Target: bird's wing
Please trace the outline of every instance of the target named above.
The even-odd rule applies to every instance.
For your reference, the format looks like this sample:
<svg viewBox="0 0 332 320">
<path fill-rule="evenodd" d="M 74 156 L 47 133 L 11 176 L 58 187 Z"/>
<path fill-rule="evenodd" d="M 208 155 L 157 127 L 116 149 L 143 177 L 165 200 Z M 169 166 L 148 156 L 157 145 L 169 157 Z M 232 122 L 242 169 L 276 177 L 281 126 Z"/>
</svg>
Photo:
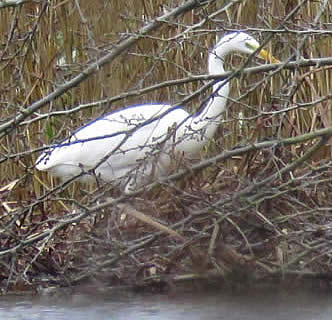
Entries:
<svg viewBox="0 0 332 320">
<path fill-rule="evenodd" d="M 166 138 L 168 131 L 170 127 L 188 117 L 188 113 L 181 108 L 173 108 L 168 105 L 142 105 L 121 110 L 97 119 L 87 124 L 74 132 L 71 137 L 43 154 L 40 157 L 37 161 L 37 168 L 40 170 L 47 170 L 53 167 L 61 165 L 74 166 L 81 166 L 86 169 L 90 169 L 96 166 L 104 157 L 109 156 L 107 161 L 114 167 L 114 171 L 136 164 L 137 159 L 143 158 L 159 141 Z"/>
</svg>

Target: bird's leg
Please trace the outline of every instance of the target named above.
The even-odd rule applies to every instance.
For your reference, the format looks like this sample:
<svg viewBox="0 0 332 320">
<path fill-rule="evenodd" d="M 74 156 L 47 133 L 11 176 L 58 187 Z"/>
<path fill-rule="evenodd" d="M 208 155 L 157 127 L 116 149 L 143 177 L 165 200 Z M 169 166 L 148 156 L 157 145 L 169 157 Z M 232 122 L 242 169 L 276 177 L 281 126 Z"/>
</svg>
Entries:
<svg viewBox="0 0 332 320">
<path fill-rule="evenodd" d="M 92 170 L 92 174 L 91 174 L 94 178 L 98 189 L 101 187 L 100 184 L 99 180 L 94 170 Z"/>
<path fill-rule="evenodd" d="M 92 169 L 87 170 L 87 172 L 84 168 L 84 165 L 80 163 L 78 165 L 81 170 L 81 175 L 89 175 L 94 177 L 95 179 L 96 184 L 99 189 L 100 187 L 99 180 L 95 172 L 94 168 Z"/>
</svg>

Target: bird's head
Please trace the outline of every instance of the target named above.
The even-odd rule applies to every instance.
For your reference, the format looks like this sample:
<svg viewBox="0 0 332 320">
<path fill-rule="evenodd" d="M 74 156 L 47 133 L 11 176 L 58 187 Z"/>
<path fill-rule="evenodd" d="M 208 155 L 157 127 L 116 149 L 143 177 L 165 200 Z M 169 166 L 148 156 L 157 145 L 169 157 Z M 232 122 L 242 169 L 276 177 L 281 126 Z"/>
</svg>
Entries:
<svg viewBox="0 0 332 320">
<path fill-rule="evenodd" d="M 261 45 L 250 35 L 246 33 L 242 32 L 235 32 L 226 35 L 220 39 L 215 48 L 215 52 L 217 56 L 221 57 L 226 55 L 232 52 L 238 52 L 250 55 L 256 51 Z M 267 50 L 263 49 L 258 52 L 258 56 L 268 62 L 273 63 L 279 63 L 279 60 L 275 59 Z"/>
</svg>

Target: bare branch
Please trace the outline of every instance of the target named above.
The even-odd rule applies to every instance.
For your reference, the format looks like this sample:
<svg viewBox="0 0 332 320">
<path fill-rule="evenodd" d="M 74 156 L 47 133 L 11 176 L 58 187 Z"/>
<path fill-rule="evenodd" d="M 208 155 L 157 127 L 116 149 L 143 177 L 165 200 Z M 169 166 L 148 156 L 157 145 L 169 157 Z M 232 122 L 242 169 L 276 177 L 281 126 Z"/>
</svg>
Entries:
<svg viewBox="0 0 332 320">
<path fill-rule="evenodd" d="M 6 123 L 0 126 L 0 138 L 4 136 L 14 129 L 17 123 L 19 123 L 43 106 L 50 102 L 88 78 L 99 70 L 105 65 L 110 63 L 117 57 L 132 46 L 147 34 L 156 30 L 169 21 L 186 12 L 193 9 L 198 6 L 214 2 L 215 0 L 204 1 L 190 0 L 179 6 L 168 13 L 156 18 L 154 21 L 143 27 L 135 34 L 130 36 L 126 39 L 121 41 L 118 45 L 107 54 L 89 66 L 78 75 L 42 99 L 34 103 L 28 107 L 18 115 Z"/>
<path fill-rule="evenodd" d="M 215 80 L 223 80 L 228 78 L 253 75 L 265 72 L 275 71 L 280 72 L 285 69 L 290 70 L 294 70 L 298 68 L 312 67 L 319 68 L 332 65 L 332 57 L 327 57 L 325 58 L 303 59 L 302 60 L 276 64 L 270 64 L 247 68 L 241 68 L 236 71 L 228 71 L 218 75 L 194 75 L 184 78 L 165 81 L 142 89 L 134 90 L 109 98 L 75 106 L 67 110 L 60 111 L 48 112 L 43 115 L 39 115 L 33 119 L 19 122 L 15 125 L 28 125 L 46 118 L 67 115 L 91 108 L 100 106 L 104 104 L 108 104 L 113 103 L 132 97 L 140 96 L 147 93 L 167 87 L 177 86 L 188 83 L 199 81 L 211 80 L 211 81 L 186 98 L 174 105 L 182 105 L 188 102 L 194 98 L 199 94 L 202 93 L 212 86 Z M 321 100 L 305 104 L 300 104 L 300 107 L 304 107 L 305 105 L 309 105 L 313 106 L 321 101 Z M 280 110 L 279 112 L 289 111 L 297 107 L 293 107 L 286 110 Z M 329 97 L 323 97 L 322 100 L 325 100 Z M 0 127 L 0 133 L 1 131 L 1 125 Z"/>
</svg>

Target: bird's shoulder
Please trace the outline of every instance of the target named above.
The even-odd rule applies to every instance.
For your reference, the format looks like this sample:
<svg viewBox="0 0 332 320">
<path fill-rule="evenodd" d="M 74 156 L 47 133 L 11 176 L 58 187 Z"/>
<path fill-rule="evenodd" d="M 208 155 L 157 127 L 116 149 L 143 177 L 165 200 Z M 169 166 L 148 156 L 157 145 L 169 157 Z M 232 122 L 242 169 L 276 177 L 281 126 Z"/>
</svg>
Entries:
<svg viewBox="0 0 332 320">
<path fill-rule="evenodd" d="M 182 107 L 169 105 L 170 104 L 142 104 L 140 105 L 136 105 L 132 106 L 116 111 L 109 113 L 99 119 L 102 120 L 131 120 L 135 120 L 141 122 L 152 120 L 156 118 L 162 118 L 167 116 L 171 114 L 174 115 L 180 115 L 182 114 L 187 116 L 188 114 Z"/>
<path fill-rule="evenodd" d="M 165 104 L 145 104 L 143 105 L 136 105 L 106 114 L 86 124 L 74 132 L 73 135 L 78 136 L 84 135 L 91 132 L 98 133 L 113 131 L 129 130 L 140 124 L 158 121 L 158 123 L 170 123 L 181 121 L 190 115 L 183 108 Z"/>
</svg>

